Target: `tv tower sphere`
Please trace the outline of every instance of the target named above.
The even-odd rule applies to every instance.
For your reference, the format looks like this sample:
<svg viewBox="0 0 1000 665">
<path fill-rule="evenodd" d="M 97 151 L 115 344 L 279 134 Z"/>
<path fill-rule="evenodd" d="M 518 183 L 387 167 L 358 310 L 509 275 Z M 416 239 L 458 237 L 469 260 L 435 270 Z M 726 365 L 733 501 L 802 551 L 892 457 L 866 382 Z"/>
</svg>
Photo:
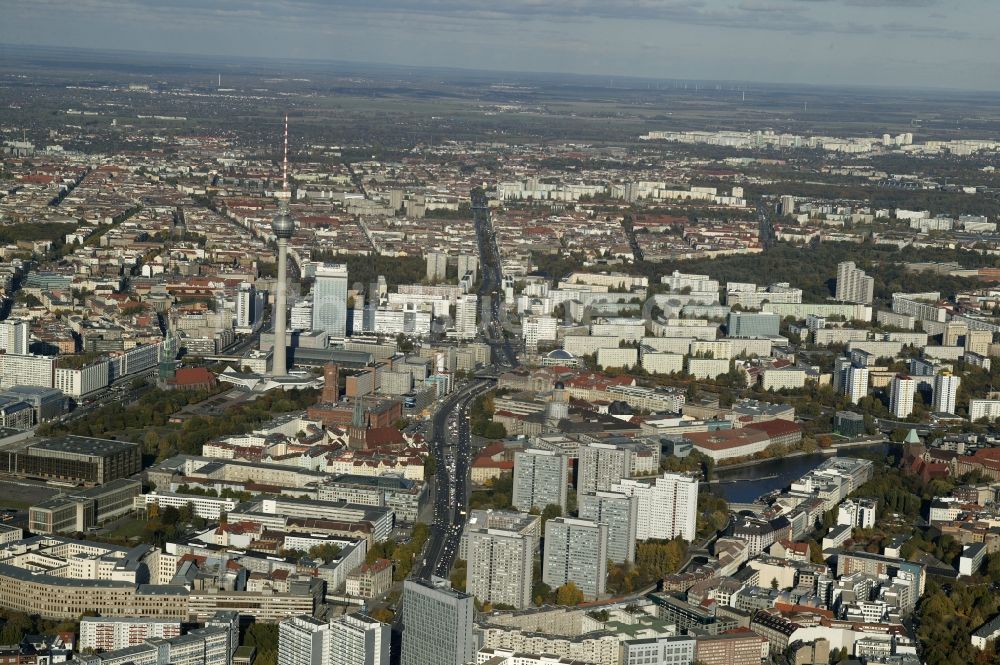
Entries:
<svg viewBox="0 0 1000 665">
<path fill-rule="evenodd" d="M 294 235 L 295 227 L 295 222 L 288 211 L 287 204 L 282 202 L 277 213 L 273 218 L 271 224 L 272 230 L 277 238 L 282 239 L 289 239 Z"/>
</svg>

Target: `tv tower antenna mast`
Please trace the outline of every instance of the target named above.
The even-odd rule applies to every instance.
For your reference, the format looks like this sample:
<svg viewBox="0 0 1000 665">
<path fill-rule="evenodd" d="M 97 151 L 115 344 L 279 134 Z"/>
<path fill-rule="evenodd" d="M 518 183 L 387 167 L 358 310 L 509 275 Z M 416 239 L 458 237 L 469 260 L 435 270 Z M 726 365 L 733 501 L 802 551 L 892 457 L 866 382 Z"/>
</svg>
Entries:
<svg viewBox="0 0 1000 665">
<path fill-rule="evenodd" d="M 289 191 L 288 176 L 288 117 L 286 112 L 284 119 L 284 142 L 283 165 L 283 191 L 287 196 Z"/>
</svg>

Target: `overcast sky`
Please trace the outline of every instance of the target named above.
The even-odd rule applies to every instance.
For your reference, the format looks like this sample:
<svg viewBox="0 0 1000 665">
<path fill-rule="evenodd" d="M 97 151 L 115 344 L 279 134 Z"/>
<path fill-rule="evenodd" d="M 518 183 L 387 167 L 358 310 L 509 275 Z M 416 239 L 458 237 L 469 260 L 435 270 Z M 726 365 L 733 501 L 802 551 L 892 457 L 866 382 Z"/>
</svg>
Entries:
<svg viewBox="0 0 1000 665">
<path fill-rule="evenodd" d="M 884 85 L 1000 90 L 1000 0 L 23 0 L 0 0 L 0 42 L 197 54 L 326 59 L 519 71 L 540 71 L 694 79 Z"/>
</svg>

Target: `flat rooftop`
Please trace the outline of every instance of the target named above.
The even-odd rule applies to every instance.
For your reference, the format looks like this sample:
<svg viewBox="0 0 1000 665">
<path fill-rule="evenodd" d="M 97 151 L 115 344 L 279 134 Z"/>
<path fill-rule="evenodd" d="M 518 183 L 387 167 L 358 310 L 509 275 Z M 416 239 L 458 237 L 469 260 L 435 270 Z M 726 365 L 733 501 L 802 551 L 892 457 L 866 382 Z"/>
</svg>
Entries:
<svg viewBox="0 0 1000 665">
<path fill-rule="evenodd" d="M 26 448 L 32 451 L 43 451 L 98 456 L 106 456 L 134 449 L 139 445 L 135 443 L 106 439 L 70 435 L 62 437 L 51 439 L 29 444 Z"/>
<path fill-rule="evenodd" d="M 11 393 L 52 396 L 62 396 L 62 391 L 52 388 L 48 388 L 40 386 L 24 385 L 17 384 L 11 387 L 4 392 Z"/>
<path fill-rule="evenodd" d="M 362 368 L 371 365 L 374 360 L 372 353 L 332 348 L 317 349 L 298 347 L 291 347 L 289 351 L 294 364 L 310 366 L 324 365 L 331 362 L 339 365 L 343 368 Z"/>
<path fill-rule="evenodd" d="M 58 509 L 79 501 L 89 499 L 100 499 L 112 493 L 127 489 L 133 489 L 137 495 L 141 493 L 141 482 L 136 479 L 120 478 L 95 487 L 62 493 L 48 498 L 31 506 L 32 509 Z"/>
<path fill-rule="evenodd" d="M 0 441 L 12 437 L 19 435 L 24 434 L 24 431 L 12 428 L 6 427 L 0 427 Z"/>
<path fill-rule="evenodd" d="M 415 481 L 396 475 L 371 476 L 356 474 L 340 474 L 329 479 L 326 483 L 328 485 L 357 485 L 382 489 L 412 489 L 415 485 Z"/>
</svg>

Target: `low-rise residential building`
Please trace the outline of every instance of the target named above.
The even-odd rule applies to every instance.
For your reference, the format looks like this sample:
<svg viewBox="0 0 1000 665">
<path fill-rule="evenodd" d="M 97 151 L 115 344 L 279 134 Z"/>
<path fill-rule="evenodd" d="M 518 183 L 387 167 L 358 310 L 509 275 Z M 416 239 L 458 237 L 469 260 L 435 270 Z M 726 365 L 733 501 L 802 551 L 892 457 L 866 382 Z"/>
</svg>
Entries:
<svg viewBox="0 0 1000 665">
<path fill-rule="evenodd" d="M 971 642 L 974 647 L 980 650 L 984 650 L 1000 636 L 1000 615 L 997 615 L 974 631 L 971 636 Z"/>
<path fill-rule="evenodd" d="M 379 476 L 369 476 L 354 474 L 342 474 L 333 477 L 320 486 L 317 493 L 317 498 L 326 501 L 338 501 L 391 508 L 394 512 L 398 521 L 412 523 L 417 521 L 419 512 L 426 494 L 426 484 L 405 478 L 400 474 L 387 474 Z"/>
<path fill-rule="evenodd" d="M 705 636 L 697 636 L 695 643 L 695 661 L 707 665 L 756 665 L 768 658 L 770 650 L 768 641 L 748 630 L 738 630 L 717 635 Z"/>
<path fill-rule="evenodd" d="M 388 591 L 392 584 L 393 567 L 392 562 L 387 559 L 378 559 L 370 564 L 365 564 L 347 575 L 345 591 L 349 595 L 369 599 L 377 598 Z"/>
<path fill-rule="evenodd" d="M 751 456 L 764 451 L 771 445 L 771 438 L 763 431 L 747 427 L 746 428 L 698 433 L 685 433 L 684 437 L 692 442 L 695 449 L 717 462 L 725 459 Z"/>
<path fill-rule="evenodd" d="M 118 650 L 137 645 L 154 638 L 168 639 L 181 635 L 181 622 L 174 619 L 158 619 L 146 617 L 93 617 L 85 616 L 80 618 L 79 650 L 108 651 Z"/>
<path fill-rule="evenodd" d="M 135 497 L 135 508 L 148 511 L 148 506 L 155 505 L 160 509 L 170 506 L 177 508 L 190 505 L 194 515 L 209 520 L 218 520 L 222 514 L 234 510 L 239 503 L 239 499 L 217 497 L 192 494 L 184 494 L 165 491 L 155 491 Z"/>
<path fill-rule="evenodd" d="M 220 627 L 208 627 L 191 631 L 185 634 L 163 639 L 151 639 L 132 646 L 93 655 L 79 655 L 75 660 L 83 665 L 117 665 L 121 663 L 135 663 L 158 662 L 162 659 L 176 665 L 227 665 L 232 662 L 232 654 L 235 649 L 229 628 Z"/>
</svg>

